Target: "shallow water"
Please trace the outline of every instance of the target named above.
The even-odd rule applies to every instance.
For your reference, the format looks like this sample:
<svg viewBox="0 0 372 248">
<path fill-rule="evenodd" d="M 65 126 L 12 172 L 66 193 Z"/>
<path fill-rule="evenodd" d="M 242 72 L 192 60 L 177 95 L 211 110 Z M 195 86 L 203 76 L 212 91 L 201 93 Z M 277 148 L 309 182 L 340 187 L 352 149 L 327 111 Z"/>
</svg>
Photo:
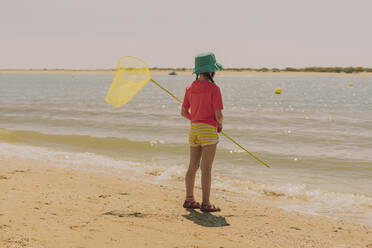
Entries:
<svg viewBox="0 0 372 248">
<path fill-rule="evenodd" d="M 272 169 L 267 169 L 227 139 L 221 136 L 214 166 L 213 187 L 239 193 L 243 197 L 257 197 L 263 200 L 269 200 L 284 208 L 324 215 L 372 225 L 372 78 L 354 77 L 288 76 L 219 76 L 215 79 L 222 92 L 225 110 L 224 131 L 253 153 L 271 165 Z M 0 79 L 0 137 L 2 156 L 26 156 L 36 159 L 47 159 L 62 165 L 73 165 L 90 169 L 114 168 L 127 176 L 134 175 L 138 181 L 142 174 L 150 171 L 157 181 L 181 186 L 186 168 L 188 156 L 187 136 L 189 123 L 179 116 L 180 106 L 175 100 L 151 83 L 145 86 L 130 103 L 116 110 L 103 101 L 112 80 L 113 75 L 13 75 L 1 74 Z M 186 85 L 194 78 L 190 76 L 158 76 L 153 78 L 182 99 Z M 274 94 L 274 90 L 279 87 L 284 91 L 281 95 Z M 348 86 L 353 81 L 353 87 Z"/>
</svg>

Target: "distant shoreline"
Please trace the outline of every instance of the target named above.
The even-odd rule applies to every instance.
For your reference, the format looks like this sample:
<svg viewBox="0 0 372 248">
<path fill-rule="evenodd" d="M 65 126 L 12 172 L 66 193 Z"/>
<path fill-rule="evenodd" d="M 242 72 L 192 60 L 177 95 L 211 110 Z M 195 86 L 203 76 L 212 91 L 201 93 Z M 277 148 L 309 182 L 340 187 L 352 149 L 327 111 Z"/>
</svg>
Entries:
<svg viewBox="0 0 372 248">
<path fill-rule="evenodd" d="M 372 72 L 356 72 L 352 73 L 338 72 L 315 72 L 293 71 L 282 71 L 274 72 L 269 70 L 269 71 L 246 70 L 224 69 L 226 70 L 219 71 L 218 74 L 223 75 L 239 75 L 270 76 L 278 75 L 279 76 L 340 76 L 363 77 L 372 77 Z M 78 74 L 104 74 L 111 75 L 115 74 L 116 70 L 112 69 L 94 69 L 90 70 L 70 69 L 0 69 L 0 74 L 69 74 L 73 75 Z M 150 68 L 152 75 L 167 75 L 172 72 L 174 72 L 178 75 L 192 75 L 192 69 L 159 69 L 161 68 L 152 69 Z"/>
</svg>

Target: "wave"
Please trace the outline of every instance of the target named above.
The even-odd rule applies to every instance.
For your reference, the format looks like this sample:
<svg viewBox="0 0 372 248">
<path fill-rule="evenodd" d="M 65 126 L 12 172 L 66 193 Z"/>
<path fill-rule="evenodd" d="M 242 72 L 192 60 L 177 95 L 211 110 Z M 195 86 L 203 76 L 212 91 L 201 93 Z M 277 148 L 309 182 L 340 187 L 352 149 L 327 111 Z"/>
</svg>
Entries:
<svg viewBox="0 0 372 248">
<path fill-rule="evenodd" d="M 143 152 L 147 150 L 157 151 L 162 150 L 169 152 L 175 152 L 179 151 L 181 146 L 185 145 L 166 143 L 160 140 L 142 141 L 134 141 L 123 138 L 109 137 L 96 137 L 85 135 L 68 135 L 46 134 L 33 131 L 17 130 L 12 130 L 0 128 L 0 141 L 11 143 L 20 143 L 32 145 L 51 146 L 65 145 L 74 147 L 75 148 L 82 148 L 87 150 L 116 151 L 120 152 L 127 151 L 139 151 Z"/>
<path fill-rule="evenodd" d="M 171 113 L 167 112 L 162 107 L 158 112 L 153 112 L 152 106 L 143 107 L 139 108 L 125 109 L 126 110 L 109 109 L 106 107 L 100 107 L 95 105 L 94 108 L 82 107 L 76 108 L 74 105 L 68 106 L 65 104 L 52 105 L 52 103 L 42 105 L 38 106 L 21 106 L 19 105 L 14 107 L 12 106 L 0 107 L 0 113 L 5 115 L 16 116 L 22 116 L 26 115 L 31 116 L 45 116 L 72 117 L 76 116 L 93 117 L 116 117 L 119 113 L 120 115 L 139 116 L 144 116 L 148 117 L 150 115 L 156 117 L 163 118 L 167 117 L 172 118 Z"/>
<path fill-rule="evenodd" d="M 151 129 L 159 127 L 169 129 L 170 124 L 174 128 L 185 128 L 188 124 L 182 120 L 180 116 L 170 116 L 163 114 L 150 114 L 140 113 L 138 114 L 122 113 L 118 116 L 113 114 L 109 115 L 99 114 L 87 116 L 84 112 L 71 113 L 67 116 L 60 115 L 56 113 L 48 113 L 26 114 L 15 113 L 2 115 L 0 110 L 0 123 L 11 125 L 19 125 L 38 126 L 43 127 L 48 126 L 53 127 L 67 127 L 79 129 L 83 127 L 96 127 L 103 132 L 112 129 L 127 127 L 139 127 L 147 129 Z"/>
<path fill-rule="evenodd" d="M 282 185 L 263 183 L 251 180 L 241 181 L 233 180 L 229 181 L 224 178 L 220 178 L 217 185 L 223 188 L 234 189 L 235 192 L 237 188 L 244 189 L 248 192 L 268 196 L 272 198 L 281 198 L 311 202 L 320 202 L 324 204 L 332 205 L 333 208 L 354 207 L 362 207 L 368 209 L 372 208 L 372 197 L 364 194 L 340 192 L 312 188 L 305 184 L 293 184 L 289 183 Z"/>
<path fill-rule="evenodd" d="M 43 133 L 39 131 L 29 130 L 20 130 L 0 128 L 0 141 L 11 143 L 20 143 L 37 146 L 56 147 L 61 147 L 68 148 L 67 150 L 79 149 L 79 151 L 87 151 L 102 154 L 124 156 L 133 153 L 142 153 L 142 156 L 160 156 L 167 157 L 180 155 L 184 155 L 186 150 L 188 149 L 186 132 L 182 133 L 181 129 L 177 129 L 169 131 L 168 127 L 157 126 L 155 130 L 153 126 L 141 126 L 139 131 L 139 126 L 132 125 L 128 126 L 125 129 L 119 126 L 111 126 L 108 132 L 109 136 L 98 136 L 94 128 L 81 130 L 81 134 L 75 134 L 80 130 L 70 130 L 63 127 L 57 128 L 44 128 L 48 133 Z M 322 148 L 315 148 L 311 145 L 302 144 L 302 149 L 298 150 L 290 149 L 292 143 L 288 142 L 288 144 L 279 146 L 277 141 L 270 140 L 269 136 L 267 142 L 262 142 L 262 138 L 251 135 L 249 145 L 242 143 L 249 151 L 273 164 L 277 164 L 280 167 L 287 167 L 295 159 L 296 167 L 301 167 L 302 164 L 307 167 L 306 161 L 310 161 L 316 165 L 320 160 L 323 161 L 327 160 L 335 162 L 330 164 L 339 166 L 344 162 L 339 160 L 345 157 L 348 163 L 360 163 L 365 159 L 366 163 L 371 160 L 369 156 L 365 157 L 364 150 L 360 151 L 353 151 L 347 154 L 340 155 L 337 151 L 333 152 Z M 222 159 L 226 162 L 232 161 L 237 164 L 245 163 L 251 161 L 251 157 L 243 150 L 239 148 L 221 136 L 221 143 L 219 146 L 219 153 Z M 238 135 L 231 132 L 232 137 L 240 137 Z M 165 139 L 162 134 L 166 134 L 170 137 Z M 149 135 L 149 133 L 157 133 L 154 135 Z M 89 127 L 89 121 L 85 126 Z M 69 131 L 72 133 L 64 134 Z"/>
<path fill-rule="evenodd" d="M 349 220 L 355 222 L 372 226 L 372 196 L 367 194 L 342 192 L 317 188 L 316 185 L 311 186 L 304 184 L 294 184 L 290 183 L 284 184 L 276 184 L 264 183 L 254 180 L 230 180 L 225 177 L 218 177 L 216 181 L 218 180 L 213 187 L 219 189 L 223 192 L 233 192 L 238 193 L 243 197 L 247 196 L 260 199 L 285 209 L 298 211 L 311 214 L 327 216 L 332 218 Z"/>
</svg>

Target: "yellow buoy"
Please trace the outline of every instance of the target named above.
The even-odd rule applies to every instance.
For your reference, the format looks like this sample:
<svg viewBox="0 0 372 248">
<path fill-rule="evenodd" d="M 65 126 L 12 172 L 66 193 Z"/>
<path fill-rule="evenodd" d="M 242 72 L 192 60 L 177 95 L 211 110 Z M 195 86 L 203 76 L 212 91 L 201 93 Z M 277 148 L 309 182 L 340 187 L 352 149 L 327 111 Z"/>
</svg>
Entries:
<svg viewBox="0 0 372 248">
<path fill-rule="evenodd" d="M 281 94 L 282 93 L 282 89 L 281 88 L 277 88 L 276 90 L 275 88 L 275 94 Z"/>
<path fill-rule="evenodd" d="M 353 87 L 353 83 L 351 81 L 348 85 L 349 87 Z"/>
</svg>

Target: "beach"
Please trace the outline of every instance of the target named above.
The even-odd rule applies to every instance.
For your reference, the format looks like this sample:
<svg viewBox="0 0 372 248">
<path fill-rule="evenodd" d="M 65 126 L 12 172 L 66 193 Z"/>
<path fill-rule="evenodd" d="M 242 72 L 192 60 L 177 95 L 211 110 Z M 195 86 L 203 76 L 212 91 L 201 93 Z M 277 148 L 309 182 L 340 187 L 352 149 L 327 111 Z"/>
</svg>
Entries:
<svg viewBox="0 0 372 248">
<path fill-rule="evenodd" d="M 202 213 L 197 210 L 186 210 L 182 208 L 184 191 L 168 186 L 145 183 L 123 178 L 119 176 L 55 166 L 35 161 L 1 157 L 0 162 L 0 183 L 1 193 L 0 216 L 0 247 L 157 247 L 318 247 L 372 247 L 372 228 L 340 220 L 288 211 L 265 205 L 250 199 L 240 201 L 213 196 L 213 200 L 222 208 L 222 212 L 210 214 Z M 200 188 L 196 194 L 200 199 Z"/>
</svg>

